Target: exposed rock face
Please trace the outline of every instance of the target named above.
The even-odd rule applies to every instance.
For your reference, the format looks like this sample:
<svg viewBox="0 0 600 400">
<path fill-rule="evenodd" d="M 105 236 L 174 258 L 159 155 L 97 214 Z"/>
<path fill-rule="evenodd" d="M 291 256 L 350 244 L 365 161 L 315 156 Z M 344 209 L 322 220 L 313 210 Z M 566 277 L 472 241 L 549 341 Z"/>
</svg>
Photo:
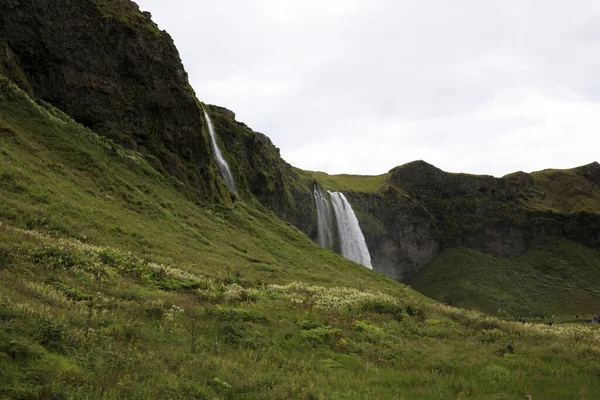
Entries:
<svg viewBox="0 0 600 400">
<path fill-rule="evenodd" d="M 170 36 L 151 21 L 149 13 L 142 14 L 135 3 L 125 0 L 8 0 L 0 2 L 0 36 L 5 42 L 0 48 L 0 65 L 12 71 L 23 71 L 27 82 L 14 80 L 26 89 L 32 89 L 36 96 L 58 107 L 82 124 L 131 148 L 157 156 L 168 171 L 184 181 L 190 183 L 203 195 L 210 196 L 221 191 L 214 181 L 210 143 L 203 126 L 204 122 L 177 51 Z M 188 162 L 194 163 L 191 169 L 184 166 Z"/>
<path fill-rule="evenodd" d="M 374 269 L 396 280 L 405 280 L 417 272 L 421 267 L 434 259 L 439 250 L 439 239 L 434 217 L 419 204 L 404 196 L 395 187 L 390 187 L 382 194 L 359 193 L 351 192 L 345 194 L 357 215 L 370 252 Z"/>
</svg>

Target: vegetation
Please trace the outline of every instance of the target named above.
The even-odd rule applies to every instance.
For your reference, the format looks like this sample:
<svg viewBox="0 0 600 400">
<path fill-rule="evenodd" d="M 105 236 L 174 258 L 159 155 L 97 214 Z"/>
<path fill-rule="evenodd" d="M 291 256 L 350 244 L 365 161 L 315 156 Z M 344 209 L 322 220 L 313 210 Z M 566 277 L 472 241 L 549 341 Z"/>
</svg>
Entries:
<svg viewBox="0 0 600 400">
<path fill-rule="evenodd" d="M 521 256 L 510 259 L 496 257 L 466 248 L 447 249 L 410 282 L 413 288 L 435 299 L 454 306 L 481 310 L 494 314 L 500 309 L 513 316 L 529 316 L 554 315 L 561 318 L 574 319 L 576 315 L 580 315 L 581 319 L 590 319 L 599 314 L 600 292 L 596 284 L 600 279 L 600 251 L 566 240 L 562 240 L 548 245 L 534 247 Z"/>
<path fill-rule="evenodd" d="M 535 189 L 539 191 L 542 195 L 535 199 L 528 202 L 527 204 L 530 208 L 563 213 L 571 213 L 586 212 L 600 214 L 600 188 L 592 183 L 577 172 L 577 168 L 561 170 L 551 169 L 535 172 L 531 174 L 535 181 Z"/>
<path fill-rule="evenodd" d="M 313 178 L 319 181 L 319 182 L 324 188 L 337 191 L 375 192 L 380 192 L 389 186 L 390 173 L 386 174 L 374 176 L 348 175 L 349 174 L 332 175 L 322 172 L 307 171 Z"/>
<path fill-rule="evenodd" d="M 80 126 L 55 109 L 34 103 L 26 94 L 0 76 L 0 398 L 22 399 L 37 398 L 207 398 L 263 399 L 268 398 L 326 399 L 383 398 L 516 398 L 528 393 L 540 398 L 594 398 L 600 389 L 598 332 L 585 326 L 520 324 L 437 304 L 404 286 L 316 246 L 296 229 L 242 201 L 220 206 L 197 204 L 194 196 L 176 180 L 154 169 L 154 160 L 126 150 Z"/>
</svg>

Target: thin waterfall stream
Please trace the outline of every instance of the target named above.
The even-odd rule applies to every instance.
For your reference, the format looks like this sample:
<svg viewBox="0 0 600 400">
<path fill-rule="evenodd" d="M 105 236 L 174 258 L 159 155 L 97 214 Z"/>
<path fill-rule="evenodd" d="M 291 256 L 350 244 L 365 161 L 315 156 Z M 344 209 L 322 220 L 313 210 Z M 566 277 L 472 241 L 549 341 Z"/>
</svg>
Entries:
<svg viewBox="0 0 600 400">
<path fill-rule="evenodd" d="M 216 133 L 210 117 L 203 107 L 203 110 L 207 123 L 212 145 L 213 150 L 218 166 L 220 174 L 228 187 L 233 193 L 237 194 L 234 178 L 229 166 L 227 162 L 224 158 L 217 143 L 216 137 Z"/>
</svg>

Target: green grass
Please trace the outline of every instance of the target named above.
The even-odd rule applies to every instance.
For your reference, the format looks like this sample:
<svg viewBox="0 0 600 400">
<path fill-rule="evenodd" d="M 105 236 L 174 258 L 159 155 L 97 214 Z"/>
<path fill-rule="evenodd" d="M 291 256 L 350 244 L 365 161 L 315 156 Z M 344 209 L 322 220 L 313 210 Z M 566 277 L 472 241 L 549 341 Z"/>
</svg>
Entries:
<svg viewBox="0 0 600 400">
<path fill-rule="evenodd" d="M 293 227 L 243 201 L 219 205 L 198 203 L 193 193 L 176 180 L 153 169 L 152 160 L 123 149 L 85 129 L 52 108 L 39 106 L 0 76 L 0 398 L 127 399 L 167 398 L 198 399 L 446 399 L 450 398 L 509 399 L 531 394 L 536 398 L 595 398 L 599 390 L 599 332 L 584 326 L 521 325 L 475 312 L 448 307 L 434 302 L 404 286 L 318 247 Z"/>
<path fill-rule="evenodd" d="M 600 290 L 596 285 L 600 280 L 600 251 L 566 240 L 561 240 L 548 245 L 534 247 L 521 256 L 510 259 L 496 257 L 466 248 L 447 249 L 430 264 L 410 283 L 412 287 L 431 297 L 454 306 L 481 310 L 494 314 L 499 308 L 513 315 L 555 315 L 575 317 L 575 314 L 593 316 L 599 314 Z"/>
<path fill-rule="evenodd" d="M 387 187 L 389 183 L 390 174 L 386 174 L 374 176 L 350 175 L 346 174 L 334 175 L 330 175 L 324 172 L 306 171 L 309 174 L 321 184 L 326 189 L 337 191 L 375 192 L 379 192 Z"/>
<path fill-rule="evenodd" d="M 568 169 L 562 170 L 548 169 L 541 171 L 532 173 L 535 183 L 535 189 L 539 191 L 542 195 L 539 197 L 531 200 L 526 204 L 534 209 L 538 209 L 562 213 L 571 213 L 584 212 L 600 214 L 600 187 L 594 184 L 577 173 L 576 169 Z"/>
</svg>

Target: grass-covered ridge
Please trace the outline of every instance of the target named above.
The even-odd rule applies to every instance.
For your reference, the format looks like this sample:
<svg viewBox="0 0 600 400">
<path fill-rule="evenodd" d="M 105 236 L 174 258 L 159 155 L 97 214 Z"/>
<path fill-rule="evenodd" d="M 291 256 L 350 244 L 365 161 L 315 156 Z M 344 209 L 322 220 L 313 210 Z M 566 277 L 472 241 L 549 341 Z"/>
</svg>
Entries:
<svg viewBox="0 0 600 400">
<path fill-rule="evenodd" d="M 569 169 L 549 169 L 531 173 L 535 183 L 534 188 L 541 194 L 536 198 L 532 199 L 527 202 L 527 206 L 539 210 L 563 213 L 574 213 L 583 212 L 600 214 L 600 186 L 587 179 L 580 173 L 581 167 Z"/>
<path fill-rule="evenodd" d="M 54 108 L 38 105 L 0 76 L 0 398 L 128 398 L 271 399 L 439 398 L 518 398 L 530 393 L 536 398 L 595 398 L 600 386 L 597 375 L 600 350 L 598 332 L 585 326 L 548 327 L 507 322 L 483 314 L 439 305 L 400 284 L 319 248 L 294 228 L 240 200 L 219 206 L 204 205 L 176 180 L 155 170 L 153 159 L 125 150 L 81 127 Z"/>
<path fill-rule="evenodd" d="M 342 174 L 334 175 L 330 175 L 324 172 L 310 171 L 305 171 L 309 174 L 321 184 L 325 188 L 330 190 L 339 191 L 373 192 L 379 192 L 387 188 L 389 183 L 390 174 L 385 174 L 373 176 L 355 175 Z"/>
</svg>

